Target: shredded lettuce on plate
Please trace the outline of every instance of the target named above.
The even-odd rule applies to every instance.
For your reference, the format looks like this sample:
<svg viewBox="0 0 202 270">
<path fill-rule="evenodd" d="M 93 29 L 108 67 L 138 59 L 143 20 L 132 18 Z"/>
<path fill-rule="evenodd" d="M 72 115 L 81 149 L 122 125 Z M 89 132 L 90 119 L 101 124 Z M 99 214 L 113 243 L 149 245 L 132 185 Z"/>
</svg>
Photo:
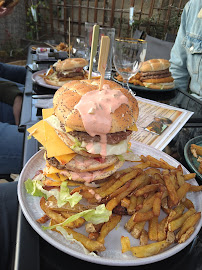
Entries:
<svg viewBox="0 0 202 270">
<path fill-rule="evenodd" d="M 62 227 L 61 226 L 58 226 L 56 227 L 57 231 L 58 231 L 62 234 L 65 239 L 76 243 L 83 248 L 85 254 L 92 255 L 92 256 L 96 256 L 98 255 L 94 252 L 91 252 L 86 249 L 81 242 L 80 242 L 75 239 L 74 239 L 72 234 L 68 234 L 66 230 Z"/>
<path fill-rule="evenodd" d="M 50 226 L 42 226 L 42 227 L 44 230 L 56 228 L 58 226 L 65 226 L 69 223 L 74 221 L 81 217 L 83 217 L 86 221 L 91 222 L 94 224 L 97 224 L 107 222 L 112 213 L 112 211 L 107 210 L 104 204 L 100 204 L 102 205 L 99 205 L 94 209 L 85 210 L 69 217 L 63 222 L 62 223 Z"/>
<path fill-rule="evenodd" d="M 32 179 L 34 180 L 28 179 L 29 180 L 25 181 L 25 186 L 27 193 L 31 194 L 33 196 L 38 196 L 42 197 L 43 195 L 46 199 L 49 197 L 53 195 L 57 200 L 57 203 L 58 207 L 61 207 L 68 202 L 69 202 L 70 206 L 73 207 L 82 199 L 82 195 L 77 192 L 76 192 L 72 195 L 70 194 L 69 189 L 67 185 L 67 181 L 62 182 L 60 188 L 60 190 L 57 189 L 45 190 L 41 181 L 37 179 Z"/>
<path fill-rule="evenodd" d="M 40 180 L 33 180 L 29 178 L 25 181 L 24 185 L 25 183 L 25 186 L 27 193 L 31 194 L 32 196 L 36 196 L 43 197 L 41 196 L 47 197 L 43 195 L 46 195 L 36 186 L 38 186 L 43 183 L 40 182 Z"/>
</svg>

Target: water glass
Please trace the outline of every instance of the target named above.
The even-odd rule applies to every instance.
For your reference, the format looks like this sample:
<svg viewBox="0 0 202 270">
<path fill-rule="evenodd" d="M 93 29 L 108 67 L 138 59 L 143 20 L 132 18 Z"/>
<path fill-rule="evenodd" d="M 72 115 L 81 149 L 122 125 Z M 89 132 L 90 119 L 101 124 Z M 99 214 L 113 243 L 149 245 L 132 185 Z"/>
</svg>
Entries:
<svg viewBox="0 0 202 270">
<path fill-rule="evenodd" d="M 113 49 L 114 43 L 115 34 L 115 30 L 114 28 L 110 28 L 100 27 L 99 30 L 99 38 L 96 55 L 93 60 L 93 72 L 99 73 L 98 72 L 97 68 L 98 70 L 99 53 L 101 41 L 101 37 L 104 36 L 108 36 L 110 39 L 110 45 L 108 57 L 107 65 L 105 73 L 105 79 L 109 79 L 111 78 L 112 64 Z M 86 21 L 85 26 L 86 37 L 85 35 L 87 47 L 89 48 L 89 52 L 90 52 L 92 40 L 93 28 L 94 24 L 92 23 L 87 23 Z"/>
</svg>

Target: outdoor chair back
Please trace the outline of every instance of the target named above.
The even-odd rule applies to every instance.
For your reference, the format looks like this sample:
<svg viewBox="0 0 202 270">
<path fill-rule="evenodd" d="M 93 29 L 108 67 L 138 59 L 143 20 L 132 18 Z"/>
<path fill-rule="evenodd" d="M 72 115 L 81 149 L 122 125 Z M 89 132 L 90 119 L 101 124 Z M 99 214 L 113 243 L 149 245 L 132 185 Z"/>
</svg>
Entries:
<svg viewBox="0 0 202 270">
<path fill-rule="evenodd" d="M 145 39 L 147 42 L 147 49 L 145 61 L 151 59 L 165 59 L 169 60 L 170 58 L 170 53 L 174 43 L 158 39 L 148 35 L 147 34 Z"/>
</svg>

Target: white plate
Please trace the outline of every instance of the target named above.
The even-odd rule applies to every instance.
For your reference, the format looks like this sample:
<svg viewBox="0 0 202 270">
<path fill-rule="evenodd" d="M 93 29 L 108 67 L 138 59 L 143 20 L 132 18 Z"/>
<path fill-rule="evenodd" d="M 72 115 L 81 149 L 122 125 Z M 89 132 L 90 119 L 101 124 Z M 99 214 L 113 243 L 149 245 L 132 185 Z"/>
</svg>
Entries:
<svg viewBox="0 0 202 270">
<path fill-rule="evenodd" d="M 47 68 L 46 70 L 42 70 L 35 72 L 32 76 L 32 78 L 33 82 L 43 87 L 44 87 L 56 90 L 60 88 L 61 87 L 51 85 L 46 83 L 43 78 L 44 77 L 39 76 L 45 74 L 47 72 Z"/>
<path fill-rule="evenodd" d="M 40 198 L 32 196 L 26 193 L 24 183 L 28 178 L 32 178 L 35 174 L 37 170 L 42 169 L 45 165 L 45 161 L 43 158 L 43 149 L 34 155 L 27 163 L 21 173 L 18 185 L 18 195 L 21 208 L 27 220 L 36 232 L 43 238 L 52 245 L 62 251 L 73 256 L 90 262 L 107 265 L 118 266 L 129 266 L 144 265 L 163 260 L 177 253 L 186 247 L 195 237 L 198 233 L 202 225 L 202 218 L 198 223 L 194 232 L 186 242 L 182 244 L 174 244 L 160 254 L 146 258 L 137 258 L 133 256 L 128 252 L 124 254 L 121 253 L 121 246 L 120 239 L 121 235 L 130 237 L 132 246 L 139 245 L 139 240 L 132 238 L 128 232 L 124 229 L 124 225 L 128 219 L 128 216 L 124 216 L 117 228 L 110 232 L 106 239 L 105 244 L 106 250 L 95 257 L 84 253 L 77 243 L 72 243 L 66 240 L 58 233 L 48 230 L 46 231 L 42 230 L 41 225 L 36 222 L 36 219 L 40 218 L 44 214 L 39 205 Z M 175 167 L 179 165 L 177 161 L 165 153 L 144 144 L 137 142 L 132 142 L 132 150 L 139 155 L 151 155 L 158 159 L 162 158 L 167 162 Z M 202 211 L 202 197 L 200 192 L 195 193 L 189 193 L 187 197 L 192 200 L 197 211 Z M 198 185 L 195 179 L 190 180 L 190 184 Z M 83 233 L 85 229 L 81 228 L 77 230 Z M 183 166 L 184 173 L 190 173 L 184 168 Z M 123 166 L 131 165 L 127 163 Z"/>
<path fill-rule="evenodd" d="M 32 76 L 32 81 L 37 84 L 43 87 L 56 90 L 60 88 L 62 86 L 57 86 L 51 85 L 46 83 L 41 75 L 44 75 L 47 71 L 48 69 L 44 70 L 42 70 L 35 72 Z M 100 75 L 100 74 L 93 72 L 92 73 L 92 78 L 95 77 L 101 76 Z M 86 72 L 88 73 L 87 69 Z"/>
</svg>

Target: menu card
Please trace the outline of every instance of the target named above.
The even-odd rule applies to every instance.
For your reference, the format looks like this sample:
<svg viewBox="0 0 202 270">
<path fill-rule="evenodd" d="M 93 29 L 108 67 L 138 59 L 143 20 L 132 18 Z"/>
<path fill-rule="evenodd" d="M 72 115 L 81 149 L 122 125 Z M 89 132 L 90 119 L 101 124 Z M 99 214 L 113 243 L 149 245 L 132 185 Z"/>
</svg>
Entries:
<svg viewBox="0 0 202 270">
<path fill-rule="evenodd" d="M 138 141 L 151 146 L 160 150 L 163 150 L 176 135 L 185 124 L 191 116 L 192 116 L 193 112 L 178 108 L 170 106 L 166 104 L 150 100 L 135 96 L 136 100 L 138 101 L 139 109 L 139 116 L 136 124 L 137 124 L 138 131 L 132 133 L 132 140 Z"/>
</svg>

